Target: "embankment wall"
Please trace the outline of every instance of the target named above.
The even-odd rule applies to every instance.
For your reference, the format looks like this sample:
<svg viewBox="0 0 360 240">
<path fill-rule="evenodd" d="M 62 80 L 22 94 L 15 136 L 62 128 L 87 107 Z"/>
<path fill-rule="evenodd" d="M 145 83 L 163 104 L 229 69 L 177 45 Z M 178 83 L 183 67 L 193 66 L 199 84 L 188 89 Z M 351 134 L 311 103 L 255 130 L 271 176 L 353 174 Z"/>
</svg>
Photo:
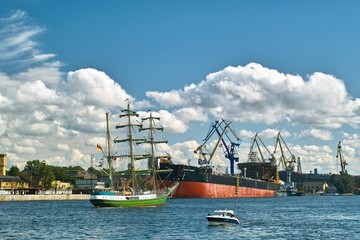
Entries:
<svg viewBox="0 0 360 240">
<path fill-rule="evenodd" d="M 88 194 L 40 194 L 30 195 L 10 194 L 0 194 L 0 202 L 17 201 L 47 201 L 56 200 L 54 201 L 63 200 L 89 200 L 90 195 Z"/>
</svg>

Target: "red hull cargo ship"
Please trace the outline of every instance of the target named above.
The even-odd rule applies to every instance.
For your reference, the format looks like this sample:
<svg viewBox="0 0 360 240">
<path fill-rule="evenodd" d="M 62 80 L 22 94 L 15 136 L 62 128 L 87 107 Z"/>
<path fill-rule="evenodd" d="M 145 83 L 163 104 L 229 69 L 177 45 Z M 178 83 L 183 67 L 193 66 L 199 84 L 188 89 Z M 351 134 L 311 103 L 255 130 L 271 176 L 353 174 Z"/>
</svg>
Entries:
<svg viewBox="0 0 360 240">
<path fill-rule="evenodd" d="M 231 128 L 231 122 L 220 120 L 212 124 L 204 141 L 194 152 L 198 154 L 198 159 L 199 167 L 187 165 L 181 165 L 173 164 L 171 160 L 160 160 L 160 178 L 166 186 L 171 186 L 177 181 L 179 184 L 173 196 L 175 198 L 240 198 L 245 197 L 249 198 L 262 197 L 272 197 L 277 194 L 279 187 L 278 180 L 277 167 L 265 163 L 254 165 L 245 163 L 245 165 L 238 163 L 238 168 L 243 175 L 235 175 L 234 170 L 235 162 L 239 162 L 237 151 L 240 139 L 236 136 L 236 132 Z M 224 152 L 224 156 L 230 161 L 230 174 L 223 174 L 213 171 L 211 163 L 216 151 L 220 145 Z M 207 145 L 210 141 L 215 144 L 212 153 L 208 152 Z M 255 177 L 248 177 L 247 172 L 251 173 L 256 172 Z M 230 132 L 237 141 L 231 141 Z M 210 139 L 217 136 L 217 140 Z"/>
<path fill-rule="evenodd" d="M 199 167 L 183 165 L 179 165 L 168 163 L 160 163 L 160 169 L 172 169 L 171 175 L 166 178 L 167 174 L 164 173 L 160 174 L 160 178 L 164 179 L 165 185 L 172 186 L 176 180 L 179 184 L 172 198 L 245 198 L 268 197 L 275 197 L 280 186 L 273 181 L 267 181 L 256 179 L 245 178 L 240 176 L 232 176 L 229 174 L 217 174 L 213 173 L 212 169 L 208 167 Z"/>
</svg>

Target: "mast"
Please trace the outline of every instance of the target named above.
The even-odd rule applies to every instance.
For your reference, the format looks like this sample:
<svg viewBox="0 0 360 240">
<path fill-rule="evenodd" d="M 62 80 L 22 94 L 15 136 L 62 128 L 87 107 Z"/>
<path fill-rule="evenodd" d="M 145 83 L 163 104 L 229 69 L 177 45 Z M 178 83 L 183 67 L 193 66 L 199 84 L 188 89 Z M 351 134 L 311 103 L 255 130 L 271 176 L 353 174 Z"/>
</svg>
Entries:
<svg viewBox="0 0 360 240">
<path fill-rule="evenodd" d="M 113 179 L 113 166 L 111 158 L 110 141 L 110 135 L 109 124 L 108 115 L 109 113 L 107 111 L 106 116 L 106 125 L 107 123 L 106 129 L 107 147 L 107 158 L 109 169 L 109 174 L 110 186 L 111 190 L 114 190 Z"/>
<path fill-rule="evenodd" d="M 155 170 L 157 169 L 156 160 L 158 158 L 165 157 L 169 157 L 167 156 L 157 156 L 155 153 L 155 145 L 161 143 L 166 143 L 169 141 L 165 140 L 155 140 L 154 135 L 155 135 L 155 131 L 163 131 L 164 127 L 157 127 L 155 123 L 155 119 L 156 120 L 160 121 L 160 117 L 154 117 L 152 114 L 151 110 L 149 110 L 150 112 L 149 117 L 143 118 L 142 117 L 142 122 L 143 124 L 146 120 L 147 121 L 149 122 L 148 127 L 144 127 L 144 125 L 141 126 L 139 130 L 140 132 L 143 131 L 149 131 L 148 138 L 147 140 L 141 142 L 137 142 L 137 144 L 139 144 L 146 143 L 150 145 L 150 154 L 148 162 L 148 166 L 151 171 L 151 176 L 152 182 L 156 187 L 156 183 Z"/>
<path fill-rule="evenodd" d="M 127 123 L 122 125 L 123 124 L 118 124 L 115 129 L 122 128 L 127 128 L 128 132 L 127 138 L 123 139 L 118 139 L 118 137 L 114 138 L 114 143 L 128 142 L 129 144 L 129 154 L 124 154 L 117 157 L 129 157 L 130 159 L 130 163 L 131 183 L 131 187 L 133 191 L 136 187 L 136 182 L 135 184 L 136 177 L 135 164 L 135 160 L 144 158 L 144 154 L 135 154 L 134 152 L 133 145 L 134 141 L 136 143 L 146 140 L 144 139 L 138 139 L 133 137 L 132 131 L 133 127 L 140 127 L 143 125 L 134 123 L 131 122 L 132 117 L 138 117 L 139 115 L 135 112 L 130 109 L 130 104 L 128 104 L 126 109 L 120 111 L 124 113 L 125 114 L 121 114 L 120 113 L 119 118 L 127 117 Z"/>
<path fill-rule="evenodd" d="M 149 117 L 143 118 L 142 117 L 142 122 L 149 121 L 149 126 L 147 127 L 143 127 L 143 124 L 142 126 L 139 130 L 140 132 L 143 131 L 149 131 L 148 140 L 143 141 L 138 143 L 146 143 L 150 145 L 150 155 L 148 165 L 150 169 L 156 169 L 155 162 L 155 161 L 157 157 L 164 157 L 162 156 L 156 156 L 155 153 L 155 144 L 163 143 L 167 143 L 169 141 L 165 140 L 155 140 L 154 135 L 155 135 L 155 131 L 163 131 L 163 127 L 156 127 L 154 122 L 156 121 L 154 120 L 160 120 L 160 117 L 153 117 L 151 110 L 150 113 Z"/>
</svg>

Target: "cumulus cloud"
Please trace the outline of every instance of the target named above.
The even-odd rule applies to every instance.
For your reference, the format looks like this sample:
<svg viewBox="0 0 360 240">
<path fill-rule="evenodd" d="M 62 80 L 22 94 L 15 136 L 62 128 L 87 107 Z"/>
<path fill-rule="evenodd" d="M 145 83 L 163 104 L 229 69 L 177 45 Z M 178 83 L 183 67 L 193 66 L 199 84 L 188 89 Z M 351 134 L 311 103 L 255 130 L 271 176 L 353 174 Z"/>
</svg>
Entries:
<svg viewBox="0 0 360 240">
<path fill-rule="evenodd" d="M 66 144 L 57 144 L 57 149 L 64 151 L 69 151 L 70 149 L 68 145 Z"/>
<path fill-rule="evenodd" d="M 314 126 L 320 126 L 324 128 L 339 128 L 345 124 L 358 125 L 360 121 L 359 113 L 360 107 L 360 99 L 353 99 L 348 95 L 343 81 L 331 75 L 318 72 L 311 74 L 305 79 L 300 76 L 282 73 L 276 70 L 267 68 L 257 63 L 251 63 L 245 66 L 234 67 L 230 66 L 220 71 L 210 74 L 198 84 L 193 84 L 181 90 L 166 92 L 147 92 L 147 96 L 152 98 L 164 107 L 170 107 L 179 109 L 193 107 L 203 114 L 207 113 L 217 118 L 222 118 L 239 122 L 273 124 L 283 122 L 299 125 Z"/>
<path fill-rule="evenodd" d="M 125 99 L 131 98 L 120 85 L 113 80 L 107 75 L 103 72 L 90 68 L 82 69 L 68 73 L 66 85 L 66 89 L 68 94 L 73 100 L 80 101 L 82 104 L 98 106 L 122 107 L 126 107 Z"/>
<path fill-rule="evenodd" d="M 15 11 L 9 17 L 0 19 L 0 69 L 7 69 L 7 72 L 0 70 L 0 109 L 2 113 L 0 117 L 0 135 L 3 140 L 0 146 L 2 152 L 8 152 L 8 163 L 19 163 L 22 158 L 24 162 L 39 158 L 46 159 L 51 164 L 81 165 L 86 164 L 97 143 L 91 141 L 105 132 L 105 112 L 118 112 L 128 104 L 125 100 L 129 99 L 136 107 L 149 106 L 148 101 L 138 101 L 127 93 L 120 85 L 103 72 L 92 68 L 86 68 L 64 73 L 60 69 L 62 63 L 53 60 L 55 54 L 42 53 L 38 47 L 35 37 L 44 32 L 45 28 L 28 25 L 29 18 L 25 12 Z M 187 127 L 179 121 L 176 131 L 183 131 Z M 167 112 L 166 116 L 171 120 L 171 114 Z"/>
<path fill-rule="evenodd" d="M 174 111 L 173 114 L 177 117 L 175 118 L 180 119 L 185 122 L 195 121 L 206 122 L 208 119 L 207 114 L 205 113 L 200 109 L 193 107 L 185 107 Z"/>
<path fill-rule="evenodd" d="M 257 134 L 251 131 L 242 129 L 240 132 L 240 136 L 239 134 L 240 138 L 246 137 L 244 138 L 251 138 L 255 136 L 253 135 Z"/>
<path fill-rule="evenodd" d="M 183 99 L 180 92 L 173 90 L 169 92 L 164 92 L 162 93 L 157 91 L 147 92 L 146 95 L 151 98 L 157 99 L 158 102 L 161 102 L 164 107 L 170 107 L 176 105 L 182 105 L 186 103 L 185 99 Z"/>
<path fill-rule="evenodd" d="M 180 120 L 177 116 L 165 110 L 161 110 L 157 112 L 152 111 L 152 113 L 151 113 L 153 117 L 160 118 L 155 124 L 161 125 L 164 129 L 165 132 L 174 133 L 183 133 L 187 131 L 188 127 L 185 122 Z M 139 114 L 140 118 L 145 118 L 149 117 L 149 112 L 140 111 L 136 112 Z M 144 124 L 146 124 L 145 121 Z"/>
<path fill-rule="evenodd" d="M 326 141 L 332 140 L 333 138 L 332 134 L 331 132 L 327 130 L 313 129 L 305 129 L 307 130 L 303 130 L 299 135 L 299 137 L 303 138 L 310 137 L 323 140 Z"/>
</svg>

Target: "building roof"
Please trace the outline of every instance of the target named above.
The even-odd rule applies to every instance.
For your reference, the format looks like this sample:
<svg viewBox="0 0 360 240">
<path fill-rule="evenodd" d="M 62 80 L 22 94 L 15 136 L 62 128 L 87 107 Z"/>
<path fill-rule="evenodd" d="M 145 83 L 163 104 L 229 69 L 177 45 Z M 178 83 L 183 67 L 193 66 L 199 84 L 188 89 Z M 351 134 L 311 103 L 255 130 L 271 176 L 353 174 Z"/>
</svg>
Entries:
<svg viewBox="0 0 360 240">
<path fill-rule="evenodd" d="M 24 180 L 18 176 L 0 176 L 0 181 L 5 182 L 27 182 Z"/>
</svg>

